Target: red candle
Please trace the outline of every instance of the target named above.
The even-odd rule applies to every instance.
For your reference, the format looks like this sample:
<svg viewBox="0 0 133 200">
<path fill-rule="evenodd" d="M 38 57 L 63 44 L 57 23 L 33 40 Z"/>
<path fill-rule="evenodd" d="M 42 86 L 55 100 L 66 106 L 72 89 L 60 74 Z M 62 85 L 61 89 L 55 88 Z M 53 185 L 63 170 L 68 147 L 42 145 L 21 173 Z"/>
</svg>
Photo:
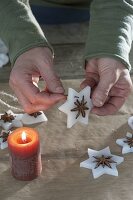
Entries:
<svg viewBox="0 0 133 200">
<path fill-rule="evenodd" d="M 39 140 L 38 133 L 35 129 L 27 127 L 22 127 L 13 131 L 13 132 L 8 138 L 8 147 L 10 155 L 11 168 L 12 174 L 16 179 L 23 180 L 32 180 L 36 178 L 40 175 L 42 168 L 41 159 L 40 148 L 40 144 Z"/>
</svg>

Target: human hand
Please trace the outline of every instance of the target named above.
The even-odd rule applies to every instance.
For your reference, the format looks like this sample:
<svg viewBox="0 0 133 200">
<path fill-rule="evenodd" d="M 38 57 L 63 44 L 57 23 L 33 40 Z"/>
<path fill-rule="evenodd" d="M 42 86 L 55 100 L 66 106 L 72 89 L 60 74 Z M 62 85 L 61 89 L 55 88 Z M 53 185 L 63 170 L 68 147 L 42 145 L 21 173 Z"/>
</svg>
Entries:
<svg viewBox="0 0 133 200">
<path fill-rule="evenodd" d="M 59 101 L 65 98 L 64 94 L 64 90 L 60 80 L 55 73 L 52 67 L 53 67 L 53 58 L 52 53 L 49 48 L 43 47 L 38 47 L 27 51 L 19 56 L 16 61 L 11 72 L 9 82 L 10 87 L 12 88 L 17 97 L 25 112 L 30 113 L 36 112 L 41 110 L 45 110 L 47 109 Z M 40 76 L 42 77 L 46 84 L 46 90 L 40 91 L 37 85 Z"/>
<path fill-rule="evenodd" d="M 94 107 L 91 112 L 94 113 L 98 115 L 109 115 L 113 114 L 118 111 L 123 104 L 130 93 L 132 89 L 132 82 L 130 77 L 129 70 L 125 68 L 124 64 L 123 64 L 119 61 L 112 58 L 97 58 L 93 59 L 92 59 L 87 63 L 86 68 L 86 75 L 85 79 L 81 84 L 81 88 L 83 88 L 88 85 L 93 88 L 92 89 L 92 96 L 91 96 Z"/>
</svg>

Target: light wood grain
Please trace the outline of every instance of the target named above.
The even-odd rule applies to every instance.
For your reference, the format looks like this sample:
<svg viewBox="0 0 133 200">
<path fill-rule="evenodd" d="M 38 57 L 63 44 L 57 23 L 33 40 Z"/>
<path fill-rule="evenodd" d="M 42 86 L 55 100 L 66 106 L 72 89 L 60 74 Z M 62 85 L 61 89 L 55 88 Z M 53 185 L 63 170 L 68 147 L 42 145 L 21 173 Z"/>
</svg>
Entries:
<svg viewBox="0 0 133 200">
<path fill-rule="evenodd" d="M 132 94 L 120 111 L 113 116 L 101 117 L 91 114 L 90 121 L 88 125 L 77 124 L 70 129 L 66 129 L 66 115 L 58 110 L 59 104 L 45 112 L 49 122 L 33 125 L 38 130 L 41 143 L 42 162 L 43 168 L 41 176 L 30 182 L 23 182 L 15 180 L 10 173 L 9 157 L 8 150 L 0 150 L 0 199 L 3 200 L 57 200 L 125 200 L 132 200 L 133 190 L 133 166 L 132 168 L 133 158 L 132 154 L 128 154 L 124 156 L 125 162 L 118 166 L 119 176 L 115 177 L 107 175 L 104 175 L 94 181 L 91 171 L 83 168 L 79 167 L 80 162 L 88 158 L 87 153 L 87 147 L 98 150 L 110 145 L 111 153 L 122 156 L 121 153 L 121 149 L 115 142 L 117 138 L 124 137 L 127 131 L 132 132 L 132 130 L 128 127 L 127 120 L 129 116 L 133 114 L 133 108 L 132 104 L 133 100 L 133 94 Z M 64 80 L 63 84 L 67 92 L 68 87 L 71 87 L 78 91 L 81 79 L 75 80 Z M 1 98 L 9 105 L 14 106 L 17 108 L 21 108 L 17 101 L 13 101 L 12 98 L 2 95 Z M 13 95 L 7 83 L 0 83 L 0 90 L 12 95 Z M 6 111 L 8 108 L 0 103 L 0 113 Z M 13 109 L 14 113 L 19 111 Z"/>
</svg>

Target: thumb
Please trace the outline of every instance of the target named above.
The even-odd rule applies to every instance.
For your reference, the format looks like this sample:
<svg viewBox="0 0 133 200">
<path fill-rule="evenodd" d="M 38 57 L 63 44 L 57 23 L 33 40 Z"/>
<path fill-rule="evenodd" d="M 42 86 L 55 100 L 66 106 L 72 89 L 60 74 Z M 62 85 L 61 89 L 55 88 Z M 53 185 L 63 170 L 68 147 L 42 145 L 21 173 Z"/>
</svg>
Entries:
<svg viewBox="0 0 133 200">
<path fill-rule="evenodd" d="M 101 74 L 100 80 L 92 95 L 92 101 L 94 106 L 99 107 L 103 106 L 108 96 L 109 92 L 113 86 L 116 82 L 117 80 L 116 76 L 111 76 L 109 72 L 108 74 L 106 73 L 102 75 Z"/>
<path fill-rule="evenodd" d="M 61 82 L 59 78 L 54 71 L 52 67 L 46 66 L 48 67 L 43 68 L 43 71 L 39 72 L 41 73 L 41 75 L 45 81 L 46 82 L 46 86 L 49 92 L 56 93 L 62 93 L 60 94 L 64 93 L 64 89 Z"/>
</svg>

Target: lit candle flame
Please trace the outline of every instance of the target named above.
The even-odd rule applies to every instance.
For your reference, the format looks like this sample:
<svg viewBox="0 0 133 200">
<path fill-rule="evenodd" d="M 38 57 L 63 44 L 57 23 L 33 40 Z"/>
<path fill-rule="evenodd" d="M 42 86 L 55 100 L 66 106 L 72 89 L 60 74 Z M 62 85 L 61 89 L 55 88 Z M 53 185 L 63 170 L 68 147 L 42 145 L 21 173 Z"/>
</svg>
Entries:
<svg viewBox="0 0 133 200">
<path fill-rule="evenodd" d="M 23 142 L 26 142 L 26 134 L 23 130 L 21 137 Z"/>
</svg>

